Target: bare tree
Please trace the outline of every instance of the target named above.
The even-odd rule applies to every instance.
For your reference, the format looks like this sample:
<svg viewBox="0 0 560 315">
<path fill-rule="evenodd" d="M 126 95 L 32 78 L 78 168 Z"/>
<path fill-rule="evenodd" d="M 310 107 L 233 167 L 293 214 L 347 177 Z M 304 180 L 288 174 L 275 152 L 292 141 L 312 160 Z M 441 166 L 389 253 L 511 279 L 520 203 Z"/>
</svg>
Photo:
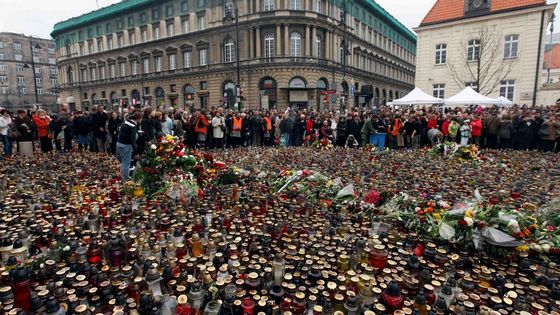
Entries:
<svg viewBox="0 0 560 315">
<path fill-rule="evenodd" d="M 459 57 L 454 60 L 447 60 L 449 74 L 461 89 L 471 84 L 476 91 L 484 95 L 490 94 L 500 85 L 503 80 L 506 80 L 512 71 L 518 58 L 504 58 L 504 47 L 501 32 L 485 27 L 481 27 L 477 35 L 463 43 L 459 48 Z"/>
</svg>

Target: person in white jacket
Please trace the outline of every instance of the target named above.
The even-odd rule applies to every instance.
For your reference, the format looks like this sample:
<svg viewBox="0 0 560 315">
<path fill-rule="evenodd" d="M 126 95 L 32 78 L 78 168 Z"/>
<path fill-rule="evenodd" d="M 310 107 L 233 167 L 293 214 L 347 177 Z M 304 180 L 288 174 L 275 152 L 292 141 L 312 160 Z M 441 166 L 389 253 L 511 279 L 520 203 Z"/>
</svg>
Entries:
<svg viewBox="0 0 560 315">
<path fill-rule="evenodd" d="M 8 157 L 12 155 L 12 140 L 8 132 L 12 123 L 12 119 L 6 109 L 0 109 L 0 136 L 3 146 L 3 156 Z"/>
<path fill-rule="evenodd" d="M 217 148 L 223 148 L 224 146 L 224 139 L 226 127 L 225 123 L 225 119 L 223 118 L 220 110 L 217 110 L 214 117 L 212 118 L 211 123 L 213 130 L 212 129 L 212 134 L 214 145 Z"/>
</svg>

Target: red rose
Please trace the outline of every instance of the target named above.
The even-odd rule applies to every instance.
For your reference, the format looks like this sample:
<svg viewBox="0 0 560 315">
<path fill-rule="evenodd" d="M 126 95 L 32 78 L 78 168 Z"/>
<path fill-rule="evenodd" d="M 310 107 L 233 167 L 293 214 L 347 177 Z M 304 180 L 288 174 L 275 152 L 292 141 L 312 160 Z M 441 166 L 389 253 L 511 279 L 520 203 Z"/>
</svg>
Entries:
<svg viewBox="0 0 560 315">
<path fill-rule="evenodd" d="M 486 225 L 486 223 L 482 221 L 480 222 L 479 222 L 478 226 L 477 224 L 478 229 L 483 229 Z"/>
<path fill-rule="evenodd" d="M 462 226 L 466 226 L 467 224 L 467 223 L 464 219 L 460 219 L 458 222 L 459 225 Z"/>
</svg>

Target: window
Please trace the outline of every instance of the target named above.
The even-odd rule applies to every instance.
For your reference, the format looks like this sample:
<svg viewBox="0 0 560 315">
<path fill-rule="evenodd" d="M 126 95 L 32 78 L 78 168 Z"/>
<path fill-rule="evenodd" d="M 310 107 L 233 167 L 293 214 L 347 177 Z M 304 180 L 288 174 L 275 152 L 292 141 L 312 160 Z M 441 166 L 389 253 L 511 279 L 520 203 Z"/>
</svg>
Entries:
<svg viewBox="0 0 560 315">
<path fill-rule="evenodd" d="M 99 52 L 103 51 L 103 41 L 100 39 L 98 39 L 97 42 L 97 48 Z"/>
<path fill-rule="evenodd" d="M 184 68 L 190 68 L 191 66 L 191 52 L 189 51 L 185 51 L 187 52 L 183 52 L 183 56 Z"/>
<path fill-rule="evenodd" d="M 112 36 L 108 36 L 110 37 L 107 37 L 107 45 L 108 43 L 107 48 L 108 50 L 112 50 L 113 48 L 113 40 Z"/>
<path fill-rule="evenodd" d="M 174 8 L 173 5 L 167 5 L 165 8 L 167 18 L 168 17 L 172 16 L 174 12 Z"/>
<path fill-rule="evenodd" d="M 147 41 L 147 31 L 148 30 L 145 29 L 141 30 L 141 39 L 142 43 L 148 42 Z"/>
<path fill-rule="evenodd" d="M 117 38 L 117 44 L 118 48 L 120 48 L 124 46 L 124 36 L 121 34 L 119 34 Z"/>
<path fill-rule="evenodd" d="M 36 83 L 37 84 L 39 85 L 42 84 L 42 78 L 37 78 L 35 79 Z"/>
<path fill-rule="evenodd" d="M 435 64 L 437 65 L 446 64 L 447 50 L 447 45 L 445 44 L 438 44 L 440 45 L 436 45 L 436 49 Z"/>
<path fill-rule="evenodd" d="M 180 6 L 180 8 L 181 12 L 185 12 L 188 11 L 188 1 L 186 0 L 185 1 L 181 1 Z"/>
<path fill-rule="evenodd" d="M 156 21 L 160 19 L 160 10 L 158 9 L 153 9 L 152 12 L 152 21 Z"/>
<path fill-rule="evenodd" d="M 141 13 L 140 16 L 140 22 L 142 23 L 146 23 L 147 21 L 147 14 L 145 13 Z"/>
<path fill-rule="evenodd" d="M 40 63 L 41 61 L 40 62 L 40 57 L 38 56 L 33 56 L 33 59 L 34 63 Z"/>
<path fill-rule="evenodd" d="M 509 100 L 513 100 L 514 96 L 515 84 L 515 80 L 503 80 L 505 81 L 501 81 L 500 90 L 500 96 L 507 98 Z"/>
<path fill-rule="evenodd" d="M 200 50 L 199 51 L 199 64 L 200 66 L 204 66 L 207 65 L 207 49 L 202 49 Z"/>
<path fill-rule="evenodd" d="M 90 54 L 94 53 L 93 42 L 89 41 L 91 42 L 88 42 L 88 53 Z"/>
<path fill-rule="evenodd" d="M 173 22 L 169 22 L 167 25 L 167 37 L 171 37 L 175 35 L 175 31 Z"/>
<path fill-rule="evenodd" d="M 476 39 L 468 41 L 467 57 L 467 61 L 478 61 L 480 53 L 480 40 Z"/>
<path fill-rule="evenodd" d="M 224 45 L 224 62 L 233 62 L 235 59 L 235 45 L 233 40 L 231 39 L 227 39 Z"/>
<path fill-rule="evenodd" d="M 175 54 L 171 54 L 168 56 L 169 70 L 176 70 L 176 56 Z"/>
<path fill-rule="evenodd" d="M 15 56 L 14 56 L 16 61 L 23 61 L 23 55 L 19 54 L 15 54 Z"/>
<path fill-rule="evenodd" d="M 22 44 L 18 43 L 13 43 L 13 48 L 16 50 L 22 50 Z"/>
<path fill-rule="evenodd" d="M 48 58 L 48 63 L 51 64 L 56 64 L 56 59 L 54 58 Z"/>
<path fill-rule="evenodd" d="M 433 87 L 433 96 L 439 98 L 443 99 L 445 94 L 445 84 L 434 84 Z"/>
<path fill-rule="evenodd" d="M 4 60 L 4 54 L 2 53 L 0 53 L 0 60 Z"/>
<path fill-rule="evenodd" d="M 112 33 L 112 25 L 111 23 L 107 23 L 106 26 L 106 33 Z"/>
<path fill-rule="evenodd" d="M 322 11 L 322 0 L 315 0 L 314 3 L 314 11 L 318 13 L 321 13 Z"/>
<path fill-rule="evenodd" d="M 53 78 L 54 79 L 50 79 L 51 85 L 57 85 L 58 84 L 58 80 Z"/>
<path fill-rule="evenodd" d="M 205 7 L 205 0 L 197 0 L 197 6 L 198 8 L 202 8 Z"/>
<path fill-rule="evenodd" d="M 42 72 L 41 68 L 39 67 L 34 67 L 35 73 L 37 74 L 41 74 Z"/>
<path fill-rule="evenodd" d="M 126 75 L 126 63 L 122 62 L 124 63 L 120 63 L 120 77 L 125 77 Z"/>
<path fill-rule="evenodd" d="M 23 72 L 24 70 L 24 66 L 22 65 L 16 65 L 16 72 Z"/>
<path fill-rule="evenodd" d="M 21 76 L 18 76 L 17 78 L 17 82 L 20 83 L 25 83 L 25 77 Z"/>
<path fill-rule="evenodd" d="M 6 68 L 5 64 L 0 64 L 0 71 L 5 71 L 6 69 Z"/>
<path fill-rule="evenodd" d="M 7 82 L 8 81 L 8 77 L 5 75 L 0 75 L 0 82 L 3 83 Z"/>
<path fill-rule="evenodd" d="M 198 19 L 199 30 L 204 30 L 205 28 L 205 16 L 200 16 Z"/>
<path fill-rule="evenodd" d="M 1 40 L 0 43 L 0 48 L 4 48 L 4 44 Z"/>
<path fill-rule="evenodd" d="M 477 82 L 466 82 L 466 87 L 470 87 L 476 91 L 478 91 L 478 86 Z"/>
<path fill-rule="evenodd" d="M 182 32 L 185 34 L 189 32 L 190 30 L 189 24 L 189 20 L 188 19 L 184 19 L 183 21 L 182 19 Z"/>
<path fill-rule="evenodd" d="M 154 40 L 158 40 L 160 37 L 160 30 L 159 26 L 153 26 L 153 38 Z"/>
<path fill-rule="evenodd" d="M 264 0 L 263 11 L 273 11 L 274 9 L 274 0 Z"/>
<path fill-rule="evenodd" d="M 143 59 L 143 73 L 145 74 L 149 73 L 149 59 L 147 58 L 145 59 Z"/>
<path fill-rule="evenodd" d="M 504 58 L 514 58 L 518 56 L 519 35 L 515 34 L 513 35 L 509 35 L 505 37 L 505 41 Z"/>
<path fill-rule="evenodd" d="M 322 58 L 322 53 L 323 49 L 322 44 L 322 38 L 320 34 L 317 34 L 316 37 L 316 42 L 314 55 L 318 58 Z"/>
<path fill-rule="evenodd" d="M 109 65 L 110 74 L 110 78 L 115 78 L 116 76 L 115 66 L 116 65 L 113 64 Z"/>
<path fill-rule="evenodd" d="M 158 56 L 154 58 L 155 71 L 157 72 L 161 72 L 162 70 L 162 57 L 160 56 Z"/>
<path fill-rule="evenodd" d="M 49 69 L 49 74 L 52 75 L 57 75 L 58 73 L 58 69 L 57 69 L 53 67 L 52 67 L 50 68 Z"/>
<path fill-rule="evenodd" d="M 20 92 L 21 90 L 21 94 L 25 94 L 23 95 L 27 94 L 27 89 L 25 87 L 21 87 Z"/>
<path fill-rule="evenodd" d="M 102 79 L 102 80 L 106 78 L 105 67 L 106 66 L 102 66 L 98 68 L 100 69 L 100 79 Z"/>
<path fill-rule="evenodd" d="M 128 16 L 127 21 L 128 27 L 130 27 L 134 26 L 134 16 Z"/>
<path fill-rule="evenodd" d="M 41 88 L 38 88 L 37 90 L 37 94 L 40 95 L 44 94 L 43 93 L 43 92 Z"/>
<path fill-rule="evenodd" d="M 138 73 L 138 65 L 137 61 L 132 61 L 131 64 L 131 71 L 133 76 L 137 75 Z"/>
<path fill-rule="evenodd" d="M 300 10 L 301 8 L 300 0 L 290 0 L 290 9 L 293 10 Z"/>
<path fill-rule="evenodd" d="M 48 48 L 48 54 L 50 55 L 54 55 L 55 53 L 55 49 L 53 48 Z"/>
<path fill-rule="evenodd" d="M 274 34 L 272 33 L 267 33 L 264 38 L 264 50 L 265 58 L 269 58 L 274 57 L 275 41 Z"/>
<path fill-rule="evenodd" d="M 132 31 L 129 31 L 129 45 L 134 45 L 136 44 L 135 39 L 135 35 L 134 30 L 130 30 Z"/>
<path fill-rule="evenodd" d="M 291 39 L 291 53 L 292 57 L 300 57 L 301 55 L 301 34 L 297 32 L 293 32 L 290 37 Z"/>
</svg>

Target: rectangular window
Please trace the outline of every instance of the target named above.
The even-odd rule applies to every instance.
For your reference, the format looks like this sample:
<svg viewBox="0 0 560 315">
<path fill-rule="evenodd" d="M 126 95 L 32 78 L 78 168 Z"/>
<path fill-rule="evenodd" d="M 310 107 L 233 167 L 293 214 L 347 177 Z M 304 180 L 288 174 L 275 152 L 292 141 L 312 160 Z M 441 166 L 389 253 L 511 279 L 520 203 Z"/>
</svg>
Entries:
<svg viewBox="0 0 560 315">
<path fill-rule="evenodd" d="M 82 81 L 87 81 L 87 69 L 82 69 L 81 72 L 81 77 Z"/>
<path fill-rule="evenodd" d="M 446 64 L 447 50 L 447 45 L 445 44 L 438 44 L 440 45 L 436 45 L 436 49 L 435 64 L 437 65 Z"/>
<path fill-rule="evenodd" d="M 15 54 L 15 56 L 14 56 L 16 61 L 23 61 L 23 55 L 19 54 Z"/>
<path fill-rule="evenodd" d="M 16 50 L 22 50 L 22 44 L 18 43 L 13 43 L 13 48 Z"/>
<path fill-rule="evenodd" d="M 147 41 L 147 31 L 148 30 L 145 29 L 141 30 L 141 39 L 142 43 L 146 43 Z"/>
<path fill-rule="evenodd" d="M 56 59 L 54 58 L 48 58 L 48 63 L 51 64 L 56 64 Z"/>
<path fill-rule="evenodd" d="M 478 91 L 478 87 L 477 82 L 466 82 L 465 86 L 468 87 L 470 87 L 476 91 Z"/>
<path fill-rule="evenodd" d="M 158 56 L 154 58 L 155 71 L 157 72 L 161 72 L 162 70 L 162 57 L 160 56 Z"/>
<path fill-rule="evenodd" d="M 505 37 L 505 39 L 504 58 L 514 58 L 518 56 L 519 36 L 520 35 L 515 34 L 513 35 L 509 35 Z"/>
<path fill-rule="evenodd" d="M 190 68 L 191 66 L 191 52 L 189 51 L 187 51 L 183 53 L 183 56 L 184 68 Z"/>
<path fill-rule="evenodd" d="M 106 78 L 105 67 L 106 66 L 101 66 L 100 69 L 100 79 L 104 80 Z"/>
<path fill-rule="evenodd" d="M 112 33 L 112 25 L 111 23 L 107 23 L 106 26 L 106 33 Z"/>
<path fill-rule="evenodd" d="M 97 39 L 97 51 L 102 52 L 104 50 L 103 46 L 103 42 L 100 38 L 98 41 Z"/>
<path fill-rule="evenodd" d="M 109 65 L 110 74 L 110 78 L 115 78 L 116 76 L 115 66 L 116 65 L 113 64 Z"/>
<path fill-rule="evenodd" d="M 314 8 L 315 12 L 320 13 L 322 13 L 322 0 L 315 0 L 314 3 Z"/>
<path fill-rule="evenodd" d="M 5 75 L 1 75 L 0 78 L 0 82 L 4 83 L 8 81 L 8 77 Z"/>
<path fill-rule="evenodd" d="M 51 67 L 50 69 L 49 67 L 49 74 L 53 75 L 57 75 L 58 73 L 58 69 L 56 68 Z"/>
<path fill-rule="evenodd" d="M 174 54 L 172 54 L 168 56 L 169 70 L 176 70 L 176 55 Z"/>
<path fill-rule="evenodd" d="M 153 9 L 152 12 L 152 21 L 156 21 L 160 19 L 160 13 L 159 9 Z"/>
<path fill-rule="evenodd" d="M 182 19 L 182 30 L 183 34 L 185 34 L 189 32 L 190 30 L 189 24 L 189 20 L 188 19 L 184 19 L 183 21 Z"/>
<path fill-rule="evenodd" d="M 23 72 L 24 70 L 24 66 L 22 65 L 16 65 L 16 72 Z"/>
<path fill-rule="evenodd" d="M 141 13 L 140 16 L 140 22 L 142 23 L 146 23 L 147 21 L 147 17 L 146 13 Z"/>
<path fill-rule="evenodd" d="M 478 61 L 480 53 L 480 40 L 476 39 L 468 41 L 467 56 L 467 61 Z"/>
<path fill-rule="evenodd" d="M 150 72 L 149 69 L 149 59 L 147 58 L 145 59 L 143 59 L 143 73 L 146 74 Z"/>
<path fill-rule="evenodd" d="M 0 48 L 4 48 L 4 44 L 1 40 L 0 43 Z"/>
<path fill-rule="evenodd" d="M 88 44 L 88 53 L 90 54 L 94 53 L 94 49 L 93 44 L 91 41 Z"/>
<path fill-rule="evenodd" d="M 97 80 L 96 71 L 96 69 L 95 68 L 91 68 L 90 71 L 90 77 L 92 81 L 93 81 Z"/>
<path fill-rule="evenodd" d="M 122 62 L 124 63 L 120 63 L 120 77 L 125 77 L 126 75 L 126 63 Z"/>
<path fill-rule="evenodd" d="M 135 35 L 134 30 L 129 30 L 129 45 L 135 45 L 136 43 L 135 39 Z"/>
<path fill-rule="evenodd" d="M 4 64 L 0 64 L 0 71 L 5 71 L 6 69 L 6 65 Z"/>
<path fill-rule="evenodd" d="M 124 47 L 124 36 L 121 34 L 119 34 L 117 38 L 117 42 L 118 48 Z"/>
<path fill-rule="evenodd" d="M 55 85 L 58 84 L 58 80 L 56 79 L 50 79 L 51 85 Z"/>
<path fill-rule="evenodd" d="M 182 1 L 181 0 L 180 7 L 181 12 L 187 12 L 189 8 L 188 3 L 188 1 L 186 0 Z"/>
<path fill-rule="evenodd" d="M 113 48 L 113 40 L 112 36 L 108 37 L 107 38 L 107 44 L 108 44 L 107 46 L 108 50 L 112 50 Z"/>
<path fill-rule="evenodd" d="M 102 27 L 101 25 L 97 25 L 96 28 L 96 35 L 98 36 L 102 35 Z"/>
<path fill-rule="evenodd" d="M 445 84 L 434 84 L 433 87 L 433 96 L 439 98 L 443 99 L 445 95 Z"/>
<path fill-rule="evenodd" d="M 204 66 L 207 65 L 207 49 L 202 49 L 200 50 L 199 51 L 199 64 L 200 66 Z"/>
<path fill-rule="evenodd" d="M 159 26 L 153 26 L 153 30 L 152 28 L 153 34 L 153 39 L 156 40 L 160 39 L 160 30 Z"/>
<path fill-rule="evenodd" d="M 205 6 L 205 0 L 197 0 L 197 7 L 200 8 L 204 8 Z"/>
<path fill-rule="evenodd" d="M 36 84 L 40 85 L 38 84 L 42 84 L 42 78 L 37 78 L 35 79 L 36 83 Z"/>
<path fill-rule="evenodd" d="M 53 48 L 48 48 L 48 54 L 51 55 L 55 55 L 55 49 Z"/>
<path fill-rule="evenodd" d="M 509 100 L 513 100 L 514 96 L 515 84 L 515 80 L 503 80 L 505 81 L 501 81 L 500 90 L 500 96 L 507 98 Z"/>
<path fill-rule="evenodd" d="M 293 10 L 299 10 L 301 9 L 301 5 L 300 0 L 290 0 L 290 9 Z"/>
<path fill-rule="evenodd" d="M 166 17 L 168 17 L 172 16 L 174 12 L 174 8 L 173 5 L 167 5 L 165 8 L 166 13 Z"/>
<path fill-rule="evenodd" d="M 138 63 L 136 61 L 132 61 L 131 64 L 131 72 L 133 76 L 136 76 L 138 73 Z"/>
<path fill-rule="evenodd" d="M 20 83 L 25 83 L 25 77 L 21 76 L 18 76 L 17 78 L 17 82 Z"/>
<path fill-rule="evenodd" d="M 274 0 L 264 0 L 263 10 L 266 11 L 273 11 L 274 9 Z"/>
<path fill-rule="evenodd" d="M 204 30 L 205 28 L 205 16 L 200 16 L 198 19 L 199 30 Z"/>
<path fill-rule="evenodd" d="M 36 74 L 41 74 L 42 72 L 41 68 L 39 67 L 35 67 L 34 69 Z"/>
<path fill-rule="evenodd" d="M 37 94 L 40 95 L 44 94 L 43 93 L 43 90 L 40 88 L 37 89 Z"/>
<path fill-rule="evenodd" d="M 40 63 L 41 61 L 40 62 L 40 57 L 38 56 L 33 56 L 33 59 L 34 63 Z"/>
<path fill-rule="evenodd" d="M 20 92 L 21 90 L 21 93 L 25 95 L 26 93 L 27 95 L 27 89 L 25 87 L 21 87 Z"/>
<path fill-rule="evenodd" d="M 175 31 L 173 22 L 169 22 L 167 25 L 167 37 L 171 37 L 175 35 Z"/>
<path fill-rule="evenodd" d="M 123 29 L 124 25 L 124 23 L 122 19 L 120 19 L 119 21 L 118 19 L 116 26 L 117 24 L 116 28 L 117 26 L 117 31 L 121 31 Z"/>
<path fill-rule="evenodd" d="M 0 60 L 4 60 L 4 54 L 2 53 L 0 53 Z"/>
<path fill-rule="evenodd" d="M 127 21 L 128 27 L 130 27 L 134 26 L 134 16 L 128 16 Z"/>
</svg>

